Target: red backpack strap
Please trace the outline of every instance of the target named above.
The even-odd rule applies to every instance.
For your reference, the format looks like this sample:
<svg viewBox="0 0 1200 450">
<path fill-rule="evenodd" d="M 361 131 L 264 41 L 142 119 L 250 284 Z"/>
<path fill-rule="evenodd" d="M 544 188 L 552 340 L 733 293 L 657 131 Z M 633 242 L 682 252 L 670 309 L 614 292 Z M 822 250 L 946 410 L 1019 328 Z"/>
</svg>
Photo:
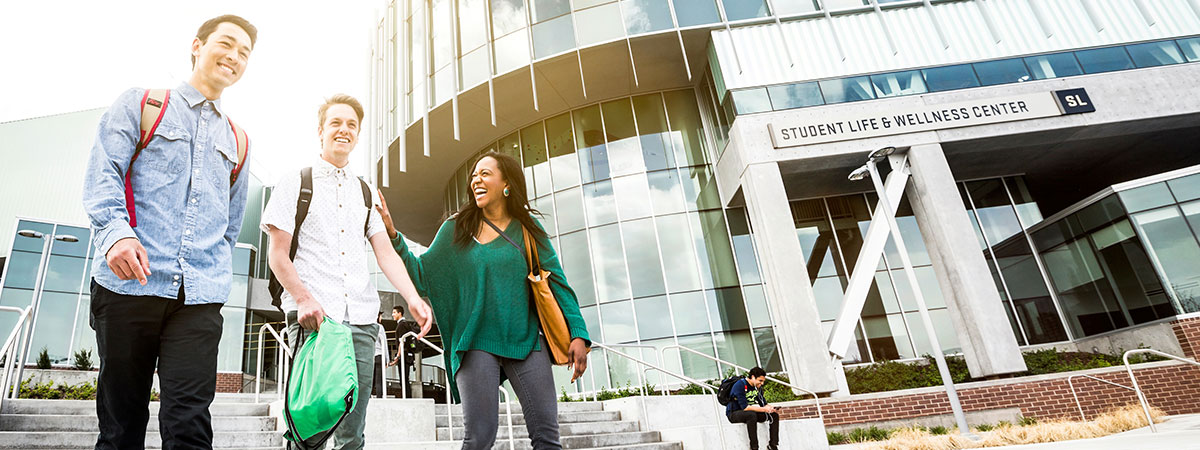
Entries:
<svg viewBox="0 0 1200 450">
<path fill-rule="evenodd" d="M 139 141 L 136 146 L 125 175 L 125 199 L 131 228 L 137 226 L 132 183 L 132 166 L 142 151 L 150 142 L 165 113 L 170 95 L 170 90 L 164 89 L 146 89 L 141 102 L 140 127 Z"/>
<path fill-rule="evenodd" d="M 230 185 L 232 186 L 236 181 L 248 157 L 249 141 L 248 134 L 240 127 L 227 117 L 228 122 L 234 135 L 237 149 L 237 161 L 235 166 L 230 175 Z"/>
</svg>

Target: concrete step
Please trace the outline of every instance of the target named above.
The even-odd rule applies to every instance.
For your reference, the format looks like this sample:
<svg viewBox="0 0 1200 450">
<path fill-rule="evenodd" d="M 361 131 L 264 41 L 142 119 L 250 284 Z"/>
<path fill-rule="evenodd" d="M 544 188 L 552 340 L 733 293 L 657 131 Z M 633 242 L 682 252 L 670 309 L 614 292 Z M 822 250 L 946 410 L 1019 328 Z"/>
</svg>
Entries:
<svg viewBox="0 0 1200 450">
<path fill-rule="evenodd" d="M 620 420 L 620 411 L 591 411 L 589 412 L 560 412 L 558 415 L 559 424 L 589 422 L 612 422 Z M 443 428 L 448 426 L 447 415 L 437 415 L 435 418 L 436 427 Z M 514 413 L 512 417 L 514 425 L 524 425 L 525 421 L 523 415 Z M 453 416 L 453 421 L 454 427 L 463 427 L 463 416 Z M 507 416 L 501 412 L 499 419 L 501 424 L 507 425 Z"/>
<path fill-rule="evenodd" d="M 642 444 L 661 444 L 661 435 L 657 432 L 643 432 L 618 433 L 582 436 L 566 436 L 559 438 L 564 449 L 580 449 L 613 448 L 629 449 Z M 528 438 L 514 440 L 514 450 L 532 450 L 532 446 Z M 509 443 L 507 439 L 497 439 L 497 443 L 493 446 L 493 450 L 509 450 Z"/>
<path fill-rule="evenodd" d="M 557 407 L 559 413 L 570 412 L 585 412 L 604 411 L 603 404 L 598 402 L 558 402 Z M 462 415 L 462 404 L 454 404 L 450 409 L 454 415 Z M 437 404 L 435 407 L 435 413 L 442 415 L 446 414 L 446 404 Z M 511 406 L 513 414 L 522 412 L 521 404 L 514 402 Z M 502 413 L 506 411 L 505 406 L 502 402 L 499 406 L 499 411 Z"/>
<path fill-rule="evenodd" d="M 97 432 L 23 432 L 5 431 L 0 433 L 0 449 L 90 449 L 94 447 L 98 434 Z M 234 449 L 266 448 L 279 449 L 285 444 L 281 432 L 214 432 L 213 448 Z M 161 438 L 158 432 L 151 432 L 146 435 L 146 448 L 162 448 Z"/>
<path fill-rule="evenodd" d="M 627 432 L 635 432 L 640 430 L 639 424 L 635 422 L 600 422 L 566 423 L 560 424 L 560 436 L 573 436 L 607 434 Z M 462 440 L 465 435 L 465 429 L 461 427 L 455 427 L 451 438 L 449 428 L 437 428 L 437 440 Z M 529 434 L 525 425 L 517 425 L 514 422 L 513 433 L 517 438 L 527 438 Z M 502 418 L 496 439 L 508 439 L 508 433 L 507 424 Z"/>
<path fill-rule="evenodd" d="M 96 415 L 95 401 L 87 400 L 44 400 L 22 399 L 4 400 L 2 414 L 38 414 L 61 415 Z M 241 403 L 213 403 L 209 409 L 212 416 L 265 416 L 269 414 L 269 404 Z M 151 417 L 158 415 L 159 402 L 150 402 L 149 409 Z"/>
<path fill-rule="evenodd" d="M 0 417 L 0 431 L 59 432 L 98 432 L 98 418 L 94 415 L 21 414 L 5 414 Z M 275 431 L 278 418 L 273 417 L 253 416 L 216 416 L 211 423 L 215 432 L 254 432 Z M 149 420 L 147 430 L 157 432 L 159 428 L 159 421 L 157 416 L 151 416 Z"/>
<path fill-rule="evenodd" d="M 432 442 L 386 443 L 367 443 L 364 450 L 392 450 L 400 448 L 407 450 L 459 450 L 462 446 L 462 441 L 438 441 Z M 572 450 L 684 450 L 679 442 L 655 442 L 648 443 L 581 449 Z M 505 450 L 509 449 L 507 441 L 499 442 L 499 440 L 493 450 Z M 518 446 L 514 444 L 514 449 L 530 448 Z"/>
</svg>

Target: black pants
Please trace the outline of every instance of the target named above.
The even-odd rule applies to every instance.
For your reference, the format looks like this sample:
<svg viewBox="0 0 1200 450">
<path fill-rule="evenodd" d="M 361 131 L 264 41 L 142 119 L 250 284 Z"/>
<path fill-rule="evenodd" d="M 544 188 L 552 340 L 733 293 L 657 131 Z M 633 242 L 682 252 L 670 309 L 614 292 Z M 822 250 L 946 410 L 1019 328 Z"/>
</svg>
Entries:
<svg viewBox="0 0 1200 450">
<path fill-rule="evenodd" d="M 217 350 L 222 331 L 221 304 L 185 305 L 182 288 L 177 299 L 116 294 L 92 281 L 90 326 L 95 330 L 100 364 L 96 403 L 100 434 L 94 449 L 143 449 L 145 445 L 149 401 L 156 366 L 162 391 L 160 395 L 159 423 L 163 449 L 211 449 L 213 437 L 209 407 L 215 397 L 216 383 Z"/>
<path fill-rule="evenodd" d="M 734 412 L 728 415 L 728 419 L 730 423 L 745 423 L 749 437 L 749 446 L 751 450 L 757 450 L 759 447 L 757 429 L 757 423 L 770 421 L 769 428 L 769 439 L 768 448 L 773 449 L 777 448 L 779 439 L 779 417 L 778 413 L 772 413 L 768 415 L 767 413 L 741 410 Z"/>
<path fill-rule="evenodd" d="M 376 355 L 374 359 L 374 373 L 373 396 L 378 397 L 383 397 L 384 393 L 384 380 L 383 365 L 379 359 L 379 355 Z"/>
</svg>

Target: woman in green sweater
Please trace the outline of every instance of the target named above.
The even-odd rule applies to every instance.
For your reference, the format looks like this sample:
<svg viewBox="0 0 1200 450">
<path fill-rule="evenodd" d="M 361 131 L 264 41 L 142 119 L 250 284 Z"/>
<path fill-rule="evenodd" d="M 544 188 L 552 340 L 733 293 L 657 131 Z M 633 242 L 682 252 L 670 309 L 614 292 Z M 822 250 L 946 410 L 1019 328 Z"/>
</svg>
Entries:
<svg viewBox="0 0 1200 450">
<path fill-rule="evenodd" d="M 498 423 L 498 386 L 508 378 L 520 402 L 534 449 L 561 449 L 557 419 L 557 403 L 547 344 L 539 329 L 539 323 L 528 280 L 529 271 L 523 252 L 523 227 L 535 239 L 542 267 L 550 273 L 551 290 L 564 313 L 571 337 L 568 367 L 573 367 L 572 383 L 586 371 L 590 341 L 574 290 L 568 285 L 555 252 L 527 200 L 526 184 L 520 162 L 508 155 L 488 151 L 475 163 L 469 186 L 475 196 L 443 223 L 428 250 L 419 257 L 414 256 L 394 227 L 384 202 L 379 208 L 386 227 L 419 292 L 430 299 L 446 350 L 445 359 L 452 394 L 463 403 L 465 430 L 463 449 L 490 449 L 495 441 Z"/>
</svg>

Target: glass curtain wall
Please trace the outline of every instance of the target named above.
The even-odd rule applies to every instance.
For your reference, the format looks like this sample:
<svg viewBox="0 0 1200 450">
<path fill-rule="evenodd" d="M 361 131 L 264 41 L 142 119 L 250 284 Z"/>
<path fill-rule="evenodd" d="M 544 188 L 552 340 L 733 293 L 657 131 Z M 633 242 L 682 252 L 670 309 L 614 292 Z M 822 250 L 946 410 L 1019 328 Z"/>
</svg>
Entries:
<svg viewBox="0 0 1200 450">
<path fill-rule="evenodd" d="M 587 106 L 526 126 L 480 151 L 495 150 L 515 156 L 525 167 L 531 205 L 543 213 L 540 220 L 550 235 L 570 284 L 574 288 L 592 338 L 597 342 L 630 346 L 621 350 L 650 362 L 659 362 L 661 347 L 679 345 L 747 367 L 761 365 L 769 371 L 782 371 L 749 227 L 742 209 L 722 210 L 694 91 L 687 89 L 623 98 Z M 638 370 L 628 360 L 594 350 L 592 364 L 600 387 L 620 387 L 638 383 Z M 665 367 L 702 380 L 719 376 L 716 363 L 685 353 L 666 351 Z M 474 156 L 463 163 L 445 189 L 447 211 L 471 199 L 468 187 Z M 556 371 L 557 388 L 591 390 L 568 384 L 565 371 Z M 652 374 L 650 384 L 678 382 Z"/>
</svg>

